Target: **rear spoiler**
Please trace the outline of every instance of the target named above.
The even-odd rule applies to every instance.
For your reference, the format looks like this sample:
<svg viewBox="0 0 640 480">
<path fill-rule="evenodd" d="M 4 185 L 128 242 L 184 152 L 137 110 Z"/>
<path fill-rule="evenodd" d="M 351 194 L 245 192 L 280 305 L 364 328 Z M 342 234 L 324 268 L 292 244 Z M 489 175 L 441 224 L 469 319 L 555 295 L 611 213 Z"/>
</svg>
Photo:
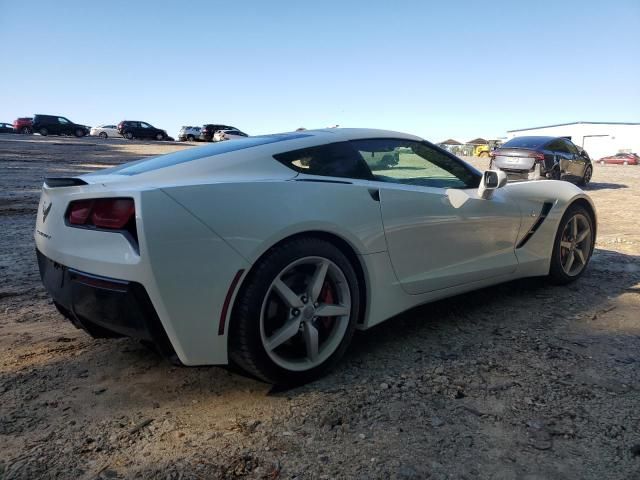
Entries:
<svg viewBox="0 0 640 480">
<path fill-rule="evenodd" d="M 89 185 L 86 181 L 78 178 L 64 177 L 45 177 L 45 184 L 49 187 L 53 188 L 58 187 L 68 187 L 72 186 Z"/>
</svg>

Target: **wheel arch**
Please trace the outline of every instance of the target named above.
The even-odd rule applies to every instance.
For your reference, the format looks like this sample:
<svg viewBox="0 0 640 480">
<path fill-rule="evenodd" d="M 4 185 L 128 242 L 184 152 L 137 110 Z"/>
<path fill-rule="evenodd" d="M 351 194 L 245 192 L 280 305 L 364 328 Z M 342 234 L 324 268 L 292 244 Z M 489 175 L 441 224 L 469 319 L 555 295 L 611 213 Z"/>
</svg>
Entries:
<svg viewBox="0 0 640 480">
<path fill-rule="evenodd" d="M 250 267 L 238 285 L 232 307 L 227 321 L 230 323 L 236 304 L 240 297 L 239 293 L 245 286 L 262 259 L 266 258 L 273 249 L 287 242 L 300 238 L 315 238 L 327 241 L 335 246 L 343 252 L 351 264 L 355 271 L 358 281 L 360 300 L 360 306 L 359 317 L 357 320 L 357 325 L 363 325 L 366 317 L 366 312 L 368 296 L 368 283 L 363 264 L 353 245 L 342 237 L 334 233 L 320 230 L 308 230 L 289 235 L 279 240 L 263 252 Z M 224 330 L 229 331 L 229 326 Z"/>
<path fill-rule="evenodd" d="M 567 209 L 574 205 L 580 206 L 586 209 L 591 216 L 593 221 L 594 235 L 594 244 L 597 237 L 597 216 L 595 208 L 592 202 L 585 196 L 581 196 L 574 199 L 567 205 Z"/>
</svg>

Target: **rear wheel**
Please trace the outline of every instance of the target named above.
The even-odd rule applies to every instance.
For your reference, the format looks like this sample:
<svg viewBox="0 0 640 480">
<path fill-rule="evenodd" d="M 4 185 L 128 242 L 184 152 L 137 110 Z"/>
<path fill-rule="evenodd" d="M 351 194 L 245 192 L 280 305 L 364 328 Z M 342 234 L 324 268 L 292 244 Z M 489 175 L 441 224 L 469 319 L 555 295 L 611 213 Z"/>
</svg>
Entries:
<svg viewBox="0 0 640 480">
<path fill-rule="evenodd" d="M 82 129 L 77 129 L 74 131 L 74 135 L 77 137 L 83 137 L 85 135 L 85 131 Z"/>
<path fill-rule="evenodd" d="M 232 316 L 229 335 L 230 360 L 249 373 L 268 382 L 281 385 L 297 385 L 313 380 L 334 366 L 347 349 L 355 329 L 360 307 L 358 280 L 352 265 L 345 255 L 331 243 L 317 238 L 298 238 L 274 248 L 258 263 L 238 295 Z"/>
<path fill-rule="evenodd" d="M 125 138 L 129 140 L 133 140 L 134 136 L 132 132 L 130 131 L 126 132 L 125 133 Z"/>
<path fill-rule="evenodd" d="M 549 277 L 555 284 L 566 284 L 572 282 L 582 275 L 592 255 L 595 239 L 594 220 L 590 212 L 580 205 L 571 205 L 563 216 L 556 234 L 552 256 Z"/>
<path fill-rule="evenodd" d="M 48 133 L 48 129 L 43 127 L 38 130 L 38 133 L 42 136 L 47 136 L 49 132 Z"/>
<path fill-rule="evenodd" d="M 593 170 L 591 165 L 588 165 L 585 170 L 583 176 L 578 183 L 581 187 L 587 185 L 590 181 L 592 177 Z"/>
</svg>

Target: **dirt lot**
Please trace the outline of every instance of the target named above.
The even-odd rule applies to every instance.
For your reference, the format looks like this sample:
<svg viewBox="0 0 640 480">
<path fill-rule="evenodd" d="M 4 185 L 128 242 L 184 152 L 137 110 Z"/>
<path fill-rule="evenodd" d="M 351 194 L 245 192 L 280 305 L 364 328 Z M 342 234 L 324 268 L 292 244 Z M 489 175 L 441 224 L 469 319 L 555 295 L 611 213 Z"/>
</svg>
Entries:
<svg viewBox="0 0 640 480">
<path fill-rule="evenodd" d="M 68 175 L 188 146 L 170 144 L 4 135 L 0 140 L 0 479 L 64 478 L 158 478 L 165 479 L 246 478 L 549 479 L 640 479 L 640 167 L 595 167 L 594 182 L 588 189 L 598 207 L 599 221 L 597 248 L 587 274 L 578 282 L 568 287 L 552 287 L 539 280 L 514 282 L 412 310 L 372 330 L 357 335 L 349 353 L 336 371 L 316 383 L 295 390 L 279 391 L 221 368 L 175 368 L 132 340 L 93 340 L 59 316 L 39 283 L 32 233 L 43 175 Z"/>
</svg>

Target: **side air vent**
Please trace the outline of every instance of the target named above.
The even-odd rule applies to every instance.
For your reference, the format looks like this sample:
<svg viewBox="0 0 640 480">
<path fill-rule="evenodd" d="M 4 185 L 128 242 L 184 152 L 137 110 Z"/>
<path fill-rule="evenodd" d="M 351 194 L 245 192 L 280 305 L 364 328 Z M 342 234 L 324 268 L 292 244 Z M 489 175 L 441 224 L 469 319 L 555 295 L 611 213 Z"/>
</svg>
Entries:
<svg viewBox="0 0 640 480">
<path fill-rule="evenodd" d="M 78 178 L 62 177 L 45 177 L 45 183 L 48 187 L 52 188 L 61 187 L 67 187 L 74 186 L 87 185 L 88 183 L 83 180 Z"/>
<path fill-rule="evenodd" d="M 537 230 L 542 224 L 546 218 L 553 205 L 553 202 L 545 202 L 537 219 L 527 233 L 518 244 L 516 247 L 516 249 L 522 248 L 529 240 L 534 234 Z"/>
</svg>

